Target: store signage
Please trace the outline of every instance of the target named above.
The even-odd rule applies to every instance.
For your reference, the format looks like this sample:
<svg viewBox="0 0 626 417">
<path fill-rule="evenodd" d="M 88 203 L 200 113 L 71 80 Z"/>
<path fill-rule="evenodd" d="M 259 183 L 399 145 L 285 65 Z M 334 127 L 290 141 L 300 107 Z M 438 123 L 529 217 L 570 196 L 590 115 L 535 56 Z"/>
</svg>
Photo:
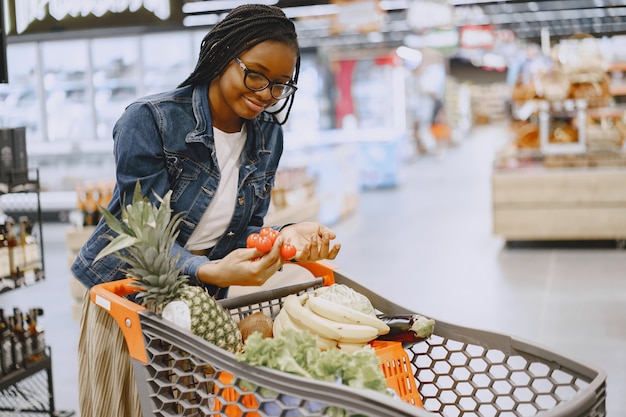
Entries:
<svg viewBox="0 0 626 417">
<path fill-rule="evenodd" d="M 182 23 L 182 12 L 172 7 L 172 0 L 7 0 L 8 25 L 7 32 L 10 36 L 38 32 L 46 32 L 77 29 L 112 28 L 123 26 L 160 24 L 167 23 Z"/>
<path fill-rule="evenodd" d="M 377 0 L 332 0 L 331 3 L 337 6 L 338 10 L 337 14 L 333 16 L 330 30 L 332 34 L 337 34 L 349 32 L 353 32 L 366 33 L 380 31 L 383 21 L 384 13 Z"/>
<path fill-rule="evenodd" d="M 407 12 L 407 21 L 412 30 L 419 33 L 439 28 L 448 28 L 454 26 L 454 9 L 446 0 L 411 0 Z"/>
<path fill-rule="evenodd" d="M 496 39 L 496 32 L 492 25 L 463 25 L 460 30 L 460 44 L 461 48 L 470 49 L 491 49 L 494 47 Z"/>
</svg>

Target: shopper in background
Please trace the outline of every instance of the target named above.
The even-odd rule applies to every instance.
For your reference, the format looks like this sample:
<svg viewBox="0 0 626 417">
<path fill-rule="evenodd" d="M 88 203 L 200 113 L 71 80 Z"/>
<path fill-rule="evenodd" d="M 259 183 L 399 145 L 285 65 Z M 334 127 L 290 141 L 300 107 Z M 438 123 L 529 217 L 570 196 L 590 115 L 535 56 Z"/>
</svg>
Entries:
<svg viewBox="0 0 626 417">
<path fill-rule="evenodd" d="M 229 285 L 260 286 L 283 266 L 279 251 L 282 242 L 289 241 L 297 248 L 296 260 L 305 262 L 336 258 L 341 245 L 330 243 L 337 236 L 325 226 L 314 222 L 290 224 L 280 228 L 281 236 L 268 254 L 245 248 L 246 236 L 261 229 L 270 203 L 270 195 L 283 146 L 282 124 L 286 121 L 292 104 L 300 67 L 300 56 L 295 27 L 278 7 L 245 4 L 233 10 L 204 37 L 196 69 L 177 89 L 143 98 L 129 105 L 114 127 L 114 152 L 116 160 L 116 186 L 108 209 L 119 217 L 125 196 L 130 201 L 137 179 L 141 182 L 143 193 L 155 201 L 153 192 L 161 196 L 172 189 L 172 211 L 184 213 L 175 249 L 191 283 L 206 287 L 209 292 L 219 298 L 226 297 Z M 123 416 L 140 416 L 141 412 L 130 360 L 121 332 L 111 316 L 85 299 L 79 343 L 79 395 L 81 417 Z M 88 288 L 99 283 L 123 278 L 125 265 L 116 257 L 110 256 L 94 263 L 93 259 L 110 241 L 105 237 L 112 232 L 102 219 L 72 265 L 72 273 Z"/>
</svg>

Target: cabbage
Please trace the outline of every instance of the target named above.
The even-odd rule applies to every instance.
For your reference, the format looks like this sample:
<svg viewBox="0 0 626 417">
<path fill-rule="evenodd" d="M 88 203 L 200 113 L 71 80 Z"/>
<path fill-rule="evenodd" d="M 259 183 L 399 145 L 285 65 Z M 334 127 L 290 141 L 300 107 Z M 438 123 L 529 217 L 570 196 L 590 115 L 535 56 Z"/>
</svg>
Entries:
<svg viewBox="0 0 626 417">
<path fill-rule="evenodd" d="M 332 284 L 319 292 L 318 297 L 340 304 L 350 307 L 355 310 L 370 315 L 376 315 L 375 310 L 369 299 L 364 295 L 343 284 Z"/>
</svg>

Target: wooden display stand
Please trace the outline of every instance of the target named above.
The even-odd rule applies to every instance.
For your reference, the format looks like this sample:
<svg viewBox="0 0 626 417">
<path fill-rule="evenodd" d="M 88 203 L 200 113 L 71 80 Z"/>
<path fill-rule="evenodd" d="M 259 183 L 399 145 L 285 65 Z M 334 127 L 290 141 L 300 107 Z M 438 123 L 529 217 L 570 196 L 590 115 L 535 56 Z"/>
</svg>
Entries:
<svg viewBox="0 0 626 417">
<path fill-rule="evenodd" d="M 492 178 L 493 216 L 494 233 L 511 241 L 532 240 L 605 240 L 626 238 L 626 167 L 586 168 L 538 168 L 506 170 L 495 169 Z"/>
</svg>

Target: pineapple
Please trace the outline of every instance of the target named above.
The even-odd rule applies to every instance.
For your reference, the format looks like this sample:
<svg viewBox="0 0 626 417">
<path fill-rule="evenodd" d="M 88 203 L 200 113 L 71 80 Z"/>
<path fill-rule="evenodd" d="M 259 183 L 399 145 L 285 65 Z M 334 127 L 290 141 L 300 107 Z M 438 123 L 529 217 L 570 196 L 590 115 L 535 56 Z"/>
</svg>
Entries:
<svg viewBox="0 0 626 417">
<path fill-rule="evenodd" d="M 188 276 L 182 274 L 182 268 L 176 267 L 180 255 L 172 256 L 171 252 L 178 233 L 177 229 L 183 216 L 179 213 L 172 216 L 170 205 L 171 190 L 162 198 L 157 197 L 160 203 L 158 208 L 146 197 L 142 196 L 140 184 L 136 183 L 132 203 L 122 207 L 122 222 L 103 207 L 99 207 L 109 227 L 118 234 L 115 238 L 109 237 L 111 241 L 97 256 L 94 262 L 108 255 L 113 255 L 126 262 L 129 266 L 125 271 L 127 276 L 137 278 L 132 284 L 140 289 L 136 296 L 142 305 L 155 313 L 217 346 L 233 353 L 241 351 L 243 346 L 241 333 L 236 323 L 227 311 L 210 295 L 203 288 L 188 284 Z"/>
</svg>

